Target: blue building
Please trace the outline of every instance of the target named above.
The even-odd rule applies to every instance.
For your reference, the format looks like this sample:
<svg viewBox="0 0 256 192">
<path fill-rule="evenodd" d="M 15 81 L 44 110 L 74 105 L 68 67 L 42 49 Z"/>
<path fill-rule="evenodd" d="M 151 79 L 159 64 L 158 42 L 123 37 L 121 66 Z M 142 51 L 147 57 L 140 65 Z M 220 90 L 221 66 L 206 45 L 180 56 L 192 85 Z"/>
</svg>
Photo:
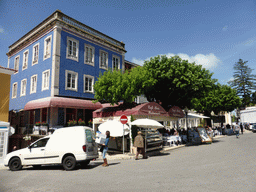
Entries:
<svg viewBox="0 0 256 192">
<path fill-rule="evenodd" d="M 81 119 L 87 122 L 92 119 L 92 111 L 102 107 L 100 103 L 92 103 L 94 96 L 94 84 L 100 74 L 109 68 L 125 70 L 125 44 L 110 37 L 68 16 L 57 10 L 51 15 L 9 47 L 8 58 L 8 68 L 18 70 L 11 78 L 10 105 L 9 103 L 10 117 L 10 122 L 12 126 L 19 128 L 18 132 L 24 132 L 23 128 L 28 124 L 33 125 L 37 122 L 46 122 L 50 127 L 63 126 L 70 120 L 76 120 Z"/>
</svg>

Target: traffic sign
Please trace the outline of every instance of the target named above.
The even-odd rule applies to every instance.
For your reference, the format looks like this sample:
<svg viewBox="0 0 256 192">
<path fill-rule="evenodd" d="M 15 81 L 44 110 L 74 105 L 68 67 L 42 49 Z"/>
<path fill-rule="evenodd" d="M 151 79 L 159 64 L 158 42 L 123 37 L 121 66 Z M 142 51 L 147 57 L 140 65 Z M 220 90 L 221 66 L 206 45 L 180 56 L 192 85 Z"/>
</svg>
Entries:
<svg viewBox="0 0 256 192">
<path fill-rule="evenodd" d="M 126 124 L 128 121 L 128 119 L 126 115 L 122 115 L 120 118 L 120 120 L 122 124 Z"/>
</svg>

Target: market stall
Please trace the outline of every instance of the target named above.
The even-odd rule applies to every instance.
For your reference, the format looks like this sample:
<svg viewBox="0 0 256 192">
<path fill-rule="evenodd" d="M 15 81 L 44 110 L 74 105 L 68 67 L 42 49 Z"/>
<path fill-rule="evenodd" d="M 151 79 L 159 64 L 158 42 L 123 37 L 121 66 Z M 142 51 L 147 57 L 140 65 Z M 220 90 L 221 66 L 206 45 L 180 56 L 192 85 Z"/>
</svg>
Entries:
<svg viewBox="0 0 256 192">
<path fill-rule="evenodd" d="M 118 105 L 102 104 L 103 108 L 97 110 L 93 112 L 93 128 L 95 132 L 99 130 L 99 126 L 103 123 L 110 120 L 116 121 L 120 121 L 120 117 L 123 115 L 126 115 L 128 119 L 128 124 L 129 124 L 133 118 L 133 120 L 144 119 L 154 120 L 162 125 L 166 121 L 178 120 L 178 118 L 176 117 L 171 117 L 165 110 L 162 106 L 154 102 L 150 102 L 148 103 L 138 104 L 134 103 L 129 105 L 121 103 Z M 129 134 L 130 140 L 130 151 L 132 151 L 133 143 L 131 142 L 132 140 L 132 132 L 131 129 Z M 151 131 L 151 134 L 147 134 L 153 136 L 159 135 L 157 136 L 160 138 L 158 131 L 154 129 L 154 132 Z M 148 131 L 153 130 L 152 128 L 148 127 L 147 129 Z"/>
</svg>

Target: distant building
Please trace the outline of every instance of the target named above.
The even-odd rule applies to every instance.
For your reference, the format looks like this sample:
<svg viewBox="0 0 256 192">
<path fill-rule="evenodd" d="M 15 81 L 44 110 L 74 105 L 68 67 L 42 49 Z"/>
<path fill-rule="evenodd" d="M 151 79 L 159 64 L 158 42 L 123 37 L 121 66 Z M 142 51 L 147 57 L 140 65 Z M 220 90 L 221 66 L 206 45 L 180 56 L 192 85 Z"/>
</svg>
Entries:
<svg viewBox="0 0 256 192">
<path fill-rule="evenodd" d="M 9 47 L 8 58 L 8 67 L 18 71 L 11 76 L 10 107 L 9 105 L 10 116 L 10 121 L 12 126 L 18 128 L 20 133 L 24 132 L 27 124 L 32 126 L 37 122 L 43 122 L 51 127 L 65 126 L 69 120 L 77 120 L 81 119 L 88 123 L 92 118 L 92 111 L 102 107 L 100 103 L 92 103 L 94 96 L 94 84 L 100 74 L 110 68 L 113 70 L 118 69 L 125 70 L 125 44 L 110 37 L 68 16 L 57 10 L 51 15 L 22 37 Z"/>
<path fill-rule="evenodd" d="M 15 70 L 13 69 L 7 68 L 0 66 L 0 77 L 1 81 L 0 86 L 0 121 L 3 121 L 8 122 L 9 107 L 9 103 L 10 87 L 11 75 L 14 74 Z"/>
</svg>

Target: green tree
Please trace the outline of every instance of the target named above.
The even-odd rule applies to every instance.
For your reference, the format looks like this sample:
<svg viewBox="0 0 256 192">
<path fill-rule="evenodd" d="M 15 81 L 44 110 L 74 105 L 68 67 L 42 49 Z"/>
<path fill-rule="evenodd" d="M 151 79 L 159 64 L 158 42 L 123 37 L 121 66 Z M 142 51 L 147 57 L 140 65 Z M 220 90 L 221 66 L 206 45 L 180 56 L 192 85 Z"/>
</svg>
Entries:
<svg viewBox="0 0 256 192">
<path fill-rule="evenodd" d="M 218 83 L 219 84 L 214 85 L 210 91 L 204 92 L 204 96 L 199 99 L 197 98 L 193 99 L 193 108 L 199 112 L 203 112 L 206 116 L 210 116 L 211 112 L 214 112 L 215 115 L 218 115 L 221 111 L 230 112 L 232 111 L 241 105 L 241 101 L 239 97 L 237 96 L 236 91 L 229 86 L 227 85 L 222 85 Z"/>
<path fill-rule="evenodd" d="M 125 103 L 131 103 L 134 101 L 135 97 L 140 95 L 142 94 L 144 89 L 147 89 L 147 87 L 152 86 L 153 82 L 154 81 L 149 79 L 147 73 L 144 69 L 143 67 L 138 67 L 134 68 L 129 71 L 124 72 L 124 74 L 120 69 L 119 71 L 110 69 L 106 71 L 105 71 L 103 75 L 101 73 L 100 75 L 94 86 L 95 96 L 96 101 L 103 102 L 108 102 L 112 104 L 118 104 L 118 102 L 122 101 Z"/>
<path fill-rule="evenodd" d="M 252 74 L 252 69 L 248 67 L 247 62 L 249 61 L 243 61 L 242 59 L 238 59 L 240 60 L 236 63 L 235 64 L 233 68 L 235 71 L 233 77 L 234 79 L 228 82 L 230 86 L 236 90 L 238 95 L 238 96 L 242 97 L 242 106 L 244 107 L 250 103 L 250 99 L 249 99 L 251 92 L 251 91 L 256 89 L 256 83 L 255 85 L 256 80 L 256 76 Z"/>
<path fill-rule="evenodd" d="M 251 98 L 251 102 L 254 106 L 256 103 L 256 90 L 253 94 L 252 92 Z"/>
<path fill-rule="evenodd" d="M 144 67 L 148 73 L 150 79 L 153 79 L 154 85 L 150 87 L 146 90 L 144 90 L 145 95 L 149 101 L 154 101 L 159 102 L 166 110 L 170 107 L 175 105 L 185 109 L 185 107 L 192 108 L 192 102 L 191 102 L 193 98 L 200 98 L 203 96 L 202 91 L 210 90 L 216 81 L 217 80 L 212 79 L 212 73 L 211 73 L 200 65 L 196 65 L 195 63 L 190 63 L 186 60 L 182 60 L 180 57 L 176 56 L 169 58 L 165 56 L 157 56 L 149 60 L 151 61 L 145 61 Z"/>
</svg>

